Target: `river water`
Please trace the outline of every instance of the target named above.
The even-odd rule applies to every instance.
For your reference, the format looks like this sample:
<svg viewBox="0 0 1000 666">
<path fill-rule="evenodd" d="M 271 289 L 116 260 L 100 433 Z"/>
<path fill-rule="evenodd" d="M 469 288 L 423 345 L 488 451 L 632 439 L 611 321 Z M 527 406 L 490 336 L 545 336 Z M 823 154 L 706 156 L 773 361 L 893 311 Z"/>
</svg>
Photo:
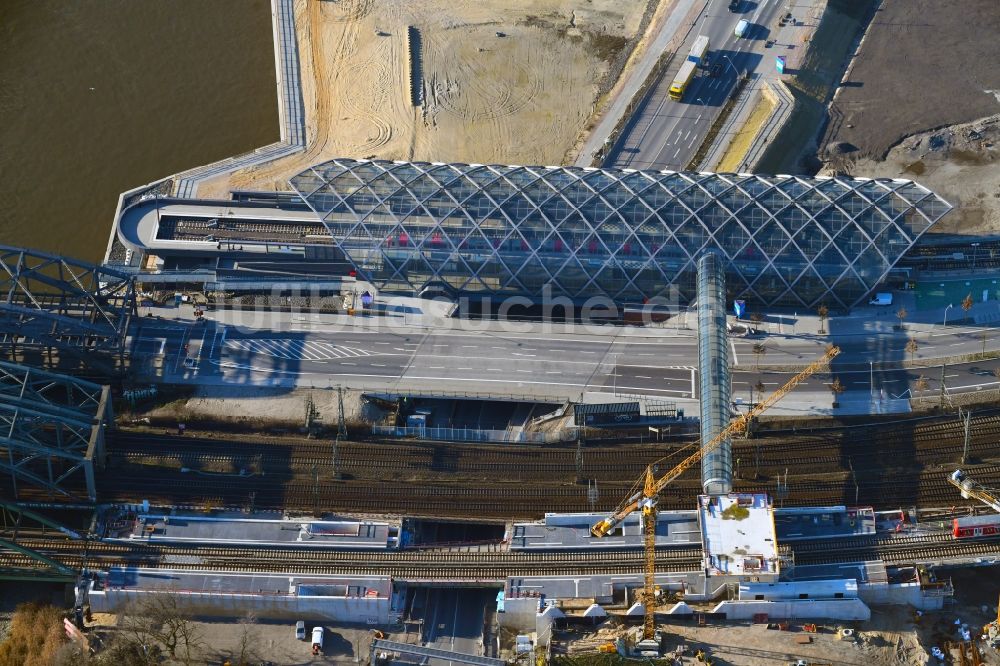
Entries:
<svg viewBox="0 0 1000 666">
<path fill-rule="evenodd" d="M 186 169 L 255 148 L 279 139 L 269 1 L 257 0 L 0 0 L 0 243 L 34 247 L 93 261 L 102 260 L 118 196 L 122 191 Z"/>
</svg>

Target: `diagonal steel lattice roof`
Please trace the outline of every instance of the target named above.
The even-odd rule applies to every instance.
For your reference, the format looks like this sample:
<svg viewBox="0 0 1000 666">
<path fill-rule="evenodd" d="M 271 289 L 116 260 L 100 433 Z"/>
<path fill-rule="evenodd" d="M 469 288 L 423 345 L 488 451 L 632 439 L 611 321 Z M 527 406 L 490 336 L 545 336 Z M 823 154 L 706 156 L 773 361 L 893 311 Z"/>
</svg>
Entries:
<svg viewBox="0 0 1000 666">
<path fill-rule="evenodd" d="M 707 249 L 718 249 L 723 257 L 729 294 L 767 305 L 812 306 L 822 302 L 845 308 L 856 304 L 875 288 L 914 242 L 952 207 L 928 189 L 908 180 L 779 176 L 544 167 L 422 163 L 336 159 L 315 166 L 291 178 L 292 187 L 318 215 L 360 275 L 385 291 L 418 292 L 433 285 L 459 293 L 540 297 L 546 292 L 580 301 L 597 296 L 635 303 L 671 296 L 690 303 L 695 296 L 695 261 Z"/>
</svg>

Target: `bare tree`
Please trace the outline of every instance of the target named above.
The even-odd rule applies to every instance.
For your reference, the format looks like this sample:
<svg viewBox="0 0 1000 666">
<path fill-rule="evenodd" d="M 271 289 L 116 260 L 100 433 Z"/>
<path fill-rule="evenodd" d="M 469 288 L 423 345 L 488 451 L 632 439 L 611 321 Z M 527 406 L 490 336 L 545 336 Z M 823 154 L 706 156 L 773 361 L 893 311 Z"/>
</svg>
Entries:
<svg viewBox="0 0 1000 666">
<path fill-rule="evenodd" d="M 839 406 L 839 395 L 847 389 L 840 380 L 839 378 L 835 378 L 828 386 L 833 395 L 833 406 L 835 407 Z"/>
<path fill-rule="evenodd" d="M 974 303 L 971 293 L 970 293 L 962 300 L 961 305 L 962 310 L 967 314 L 971 309 L 973 307 Z"/>
<path fill-rule="evenodd" d="M 766 345 L 762 343 L 755 343 L 752 348 L 752 351 L 755 357 L 756 369 L 759 370 L 759 366 L 761 357 L 765 355 L 767 351 Z"/>
<path fill-rule="evenodd" d="M 916 380 L 914 384 L 914 389 L 916 392 L 921 393 L 927 390 L 929 386 L 928 380 L 925 376 L 921 375 Z"/>
<path fill-rule="evenodd" d="M 819 334 L 826 334 L 825 326 L 825 322 L 829 314 L 828 308 L 824 304 L 820 304 L 817 309 L 817 314 L 820 319 L 820 325 Z"/>
<path fill-rule="evenodd" d="M 259 638 L 257 631 L 257 617 L 253 611 L 249 610 L 239 621 L 239 638 L 233 656 L 233 662 L 235 666 L 246 666 L 250 663 L 258 660 Z"/>
<path fill-rule="evenodd" d="M 900 307 L 896 314 L 899 321 L 899 325 L 898 326 L 899 330 L 903 330 L 903 323 L 904 319 L 909 315 L 905 307 Z"/>
<path fill-rule="evenodd" d="M 151 659 L 148 663 L 157 663 L 159 648 L 165 649 L 171 658 L 186 664 L 198 663 L 201 644 L 201 637 L 186 610 L 182 608 L 174 595 L 163 593 L 153 593 L 141 602 L 132 605 L 123 613 L 122 626 L 125 634 Z"/>
<path fill-rule="evenodd" d="M 909 353 L 911 358 L 911 363 L 913 363 L 915 354 L 919 347 L 918 343 L 914 338 L 910 338 L 907 343 L 905 347 L 905 351 Z"/>
<path fill-rule="evenodd" d="M 750 319 L 755 329 L 759 328 L 761 324 L 762 324 L 764 320 L 764 316 L 759 312 L 755 312 L 750 314 Z"/>
</svg>

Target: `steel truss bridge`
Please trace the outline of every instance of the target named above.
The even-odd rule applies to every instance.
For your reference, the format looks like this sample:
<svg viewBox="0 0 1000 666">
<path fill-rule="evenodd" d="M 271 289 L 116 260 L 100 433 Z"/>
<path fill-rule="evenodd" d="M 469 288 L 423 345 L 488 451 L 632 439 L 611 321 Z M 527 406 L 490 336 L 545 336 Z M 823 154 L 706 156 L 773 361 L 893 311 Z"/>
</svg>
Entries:
<svg viewBox="0 0 1000 666">
<path fill-rule="evenodd" d="M 23 495 L 24 486 L 31 486 L 34 493 L 65 501 L 83 500 L 92 502 L 96 500 L 94 465 L 103 466 L 105 446 L 105 429 L 114 422 L 109 388 L 85 380 L 6 362 L 0 361 L 0 472 L 5 477 L 0 486 L 0 497 L 12 496 L 16 499 Z"/>
<path fill-rule="evenodd" d="M 78 370 L 84 368 L 91 373 L 112 376 L 124 370 L 127 331 L 132 317 L 136 316 L 135 277 L 109 268 L 29 249 L 0 245 L 0 355 L 14 362 L 30 361 L 34 364 Z"/>
</svg>

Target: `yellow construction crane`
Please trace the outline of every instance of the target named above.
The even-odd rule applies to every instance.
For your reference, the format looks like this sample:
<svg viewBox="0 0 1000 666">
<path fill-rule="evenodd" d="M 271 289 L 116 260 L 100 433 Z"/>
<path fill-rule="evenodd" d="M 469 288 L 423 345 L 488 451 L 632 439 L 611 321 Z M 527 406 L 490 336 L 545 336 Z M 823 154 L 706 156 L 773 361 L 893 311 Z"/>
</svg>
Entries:
<svg viewBox="0 0 1000 666">
<path fill-rule="evenodd" d="M 647 466 L 643 477 L 637 484 L 642 489 L 629 496 L 615 512 L 591 527 L 591 534 L 596 537 L 604 537 L 622 522 L 625 518 L 638 509 L 642 509 L 644 537 L 645 560 L 643 602 L 645 610 L 643 632 L 643 640 L 654 639 L 656 500 L 660 491 L 703 458 L 705 454 L 717 448 L 733 435 L 745 431 L 752 419 L 773 405 L 799 384 L 828 365 L 840 352 L 838 347 L 830 345 L 822 357 L 791 378 L 787 383 L 746 412 L 729 423 L 719 434 L 658 479 L 655 476 L 653 464 Z"/>
<path fill-rule="evenodd" d="M 958 488 L 963 498 L 967 499 L 971 497 L 981 502 L 987 506 L 1000 513 L 1000 496 L 978 483 L 968 476 L 961 470 L 955 470 L 948 478 L 949 482 L 957 488 Z"/>
</svg>

